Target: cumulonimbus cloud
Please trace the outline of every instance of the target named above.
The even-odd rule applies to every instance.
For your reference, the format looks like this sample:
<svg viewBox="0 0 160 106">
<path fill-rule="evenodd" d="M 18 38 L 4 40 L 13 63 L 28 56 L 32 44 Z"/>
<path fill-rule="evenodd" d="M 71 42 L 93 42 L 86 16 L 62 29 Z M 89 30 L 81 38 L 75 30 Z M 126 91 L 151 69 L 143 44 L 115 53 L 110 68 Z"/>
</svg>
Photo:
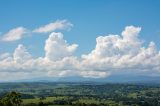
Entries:
<svg viewBox="0 0 160 106">
<path fill-rule="evenodd" d="M 143 46 L 143 41 L 139 39 L 139 34 L 142 28 L 133 26 L 127 26 L 121 34 L 122 35 L 112 35 L 112 34 L 104 36 L 100 36 L 96 38 L 96 45 L 94 49 L 88 54 L 82 54 L 80 58 L 74 55 L 74 53 L 79 45 L 75 44 L 68 44 L 66 40 L 64 40 L 62 33 L 58 33 L 54 32 L 50 34 L 48 39 L 46 41 L 44 48 L 45 52 L 45 56 L 40 57 L 36 58 L 32 58 L 31 54 L 27 50 L 24 46 L 20 44 L 15 50 L 13 54 L 6 53 L 0 57 L 0 78 L 4 78 L 4 76 L 12 76 L 11 72 L 17 73 L 17 77 L 14 78 L 17 79 L 39 77 L 58 77 L 73 76 L 77 76 L 95 78 L 104 78 L 115 73 L 120 73 L 122 74 L 128 72 L 132 74 L 137 73 L 135 74 L 154 75 L 160 75 L 160 51 L 156 48 L 156 44 L 151 41 L 147 47 Z"/>
</svg>

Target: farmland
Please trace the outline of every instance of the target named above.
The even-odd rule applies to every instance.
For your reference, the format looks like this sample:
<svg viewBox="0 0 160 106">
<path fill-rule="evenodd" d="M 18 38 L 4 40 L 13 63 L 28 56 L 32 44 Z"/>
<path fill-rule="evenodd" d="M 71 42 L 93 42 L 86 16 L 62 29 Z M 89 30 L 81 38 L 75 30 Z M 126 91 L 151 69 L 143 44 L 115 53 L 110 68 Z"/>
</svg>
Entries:
<svg viewBox="0 0 160 106">
<path fill-rule="evenodd" d="M 1 83 L 0 86 L 0 91 L 1 99 L 9 92 L 13 91 L 18 92 L 21 94 L 22 103 L 20 104 L 23 106 L 37 106 L 41 105 L 48 106 L 125 106 L 129 105 L 138 106 L 156 106 L 160 105 L 160 86 L 158 85 L 135 84 L 128 84 L 124 83 L 120 84 L 119 83 L 115 84 L 109 83 L 103 83 L 85 82 L 81 83 L 53 82 L 49 82 L 43 83 L 45 82 L 38 82 L 30 83 L 24 82 L 26 83 Z"/>
</svg>

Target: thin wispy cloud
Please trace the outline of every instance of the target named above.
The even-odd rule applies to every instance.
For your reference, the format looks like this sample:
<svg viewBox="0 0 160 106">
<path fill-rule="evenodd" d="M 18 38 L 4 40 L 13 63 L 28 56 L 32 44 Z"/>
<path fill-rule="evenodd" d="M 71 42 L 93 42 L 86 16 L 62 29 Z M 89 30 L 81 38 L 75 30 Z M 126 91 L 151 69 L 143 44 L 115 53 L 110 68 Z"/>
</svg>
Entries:
<svg viewBox="0 0 160 106">
<path fill-rule="evenodd" d="M 23 27 L 19 27 L 9 30 L 6 34 L 5 33 L 1 39 L 3 41 L 16 41 L 21 39 L 26 35 L 24 34 L 28 33 L 27 29 Z"/>
<path fill-rule="evenodd" d="M 72 25 L 69 21 L 65 20 L 58 20 L 55 22 L 53 22 L 40 27 L 33 30 L 33 32 L 38 33 L 47 33 L 60 29 L 60 30 L 64 29 L 69 30 L 72 26 L 73 28 L 73 23 Z"/>
<path fill-rule="evenodd" d="M 73 26 L 73 24 L 66 20 L 57 20 L 57 21 L 50 23 L 46 25 L 40 27 L 33 30 L 28 29 L 23 27 L 20 27 L 14 28 L 8 31 L 6 34 L 2 35 L 1 40 L 2 41 L 10 42 L 15 41 L 21 40 L 22 39 L 30 34 L 32 35 L 32 33 L 47 33 L 52 32 L 56 30 L 70 30 Z"/>
</svg>

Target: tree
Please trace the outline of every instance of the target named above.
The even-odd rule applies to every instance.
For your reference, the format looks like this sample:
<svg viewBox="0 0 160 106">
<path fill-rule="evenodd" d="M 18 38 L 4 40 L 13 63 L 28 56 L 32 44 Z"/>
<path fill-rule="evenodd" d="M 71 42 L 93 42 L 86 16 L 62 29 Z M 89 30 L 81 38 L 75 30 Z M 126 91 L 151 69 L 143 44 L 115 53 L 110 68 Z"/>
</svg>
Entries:
<svg viewBox="0 0 160 106">
<path fill-rule="evenodd" d="M 39 98 L 41 102 L 42 101 L 46 99 L 47 98 L 43 96 Z"/>
<path fill-rule="evenodd" d="M 21 106 L 22 101 L 21 96 L 21 94 L 14 91 L 11 92 L 4 96 L 5 97 L 1 99 L 3 100 L 1 100 L 4 106 Z"/>
<path fill-rule="evenodd" d="M 42 101 L 40 102 L 39 102 L 38 106 L 45 106 L 45 105 Z"/>
</svg>

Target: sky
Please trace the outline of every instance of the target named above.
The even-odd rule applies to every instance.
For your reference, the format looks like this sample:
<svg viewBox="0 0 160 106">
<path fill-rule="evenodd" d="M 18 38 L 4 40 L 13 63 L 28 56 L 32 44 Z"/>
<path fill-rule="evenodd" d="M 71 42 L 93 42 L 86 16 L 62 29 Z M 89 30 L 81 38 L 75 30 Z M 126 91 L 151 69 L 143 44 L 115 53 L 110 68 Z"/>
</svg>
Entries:
<svg viewBox="0 0 160 106">
<path fill-rule="evenodd" d="M 95 78 L 93 79 L 104 78 L 117 74 L 137 75 L 156 76 L 160 76 L 160 42 L 159 44 L 160 36 L 160 5 L 160 0 L 133 0 L 135 1 L 127 0 L 74 0 L 45 0 L 41 1 L 35 0 L 22 0 L 24 1 L 16 0 L 1 0 L 0 3 L 0 80 L 3 81 L 17 80 L 42 77 L 66 77 L 79 76 L 83 78 Z"/>
</svg>

